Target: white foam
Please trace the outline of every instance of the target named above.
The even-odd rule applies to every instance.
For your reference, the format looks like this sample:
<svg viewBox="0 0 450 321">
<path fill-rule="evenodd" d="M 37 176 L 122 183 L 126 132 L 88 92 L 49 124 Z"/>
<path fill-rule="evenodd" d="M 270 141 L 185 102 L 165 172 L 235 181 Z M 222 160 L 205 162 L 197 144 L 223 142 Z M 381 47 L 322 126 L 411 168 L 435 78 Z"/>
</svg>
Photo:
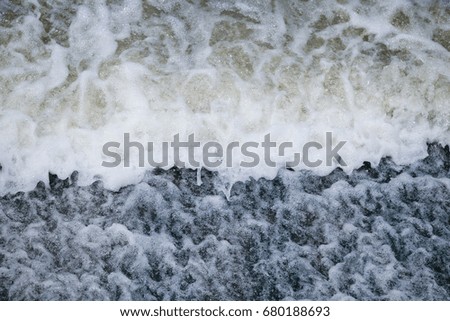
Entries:
<svg viewBox="0 0 450 321">
<path fill-rule="evenodd" d="M 325 132 L 331 131 L 335 141 L 348 141 L 340 154 L 348 165 L 347 172 L 367 161 L 377 163 L 382 156 L 390 155 L 398 163 L 405 164 L 426 156 L 426 142 L 435 141 L 449 145 L 450 54 L 441 44 L 433 40 L 433 33 L 437 27 L 448 31 L 450 24 L 444 3 L 437 9 L 429 10 L 430 4 L 413 4 L 408 1 L 388 2 L 370 6 L 355 1 L 348 4 L 329 4 L 294 2 L 272 4 L 268 1 L 215 2 L 197 6 L 186 1 L 149 1 L 144 4 L 131 0 L 109 6 L 102 2 L 87 2 L 81 6 L 72 5 L 73 15 L 65 18 L 50 16 L 50 25 L 67 26 L 67 42 L 54 38 L 44 41 L 47 31 L 38 12 L 44 9 L 37 2 L 35 11 L 13 21 L 11 26 L 1 27 L 0 104 L 0 162 L 3 168 L 0 174 L 0 194 L 32 189 L 39 180 L 47 181 L 48 171 L 67 178 L 74 169 L 80 171 L 80 183 L 87 184 L 98 178 L 104 179 L 105 187 L 114 189 L 139 181 L 150 167 L 139 168 L 134 158 L 132 168 L 102 168 L 102 145 L 109 141 L 121 142 L 125 131 L 144 145 L 151 140 L 158 147 L 162 141 L 171 141 L 178 132 L 183 139 L 192 132 L 204 143 L 211 140 L 223 143 L 255 141 L 260 142 L 268 132 L 277 142 L 292 141 L 299 152 L 305 143 L 312 140 L 325 143 Z M 219 168 L 225 183 L 255 177 L 274 177 L 284 160 L 292 159 L 293 149 L 274 169 L 263 165 L 248 170 L 237 166 L 243 158 L 236 157 L 234 169 Z M 397 27 L 389 22 L 399 9 L 409 16 L 407 27 Z M 332 167 L 320 166 L 311 170 L 324 175 L 336 167 L 336 163 Z M 67 10 L 55 4 L 54 10 Z"/>
</svg>

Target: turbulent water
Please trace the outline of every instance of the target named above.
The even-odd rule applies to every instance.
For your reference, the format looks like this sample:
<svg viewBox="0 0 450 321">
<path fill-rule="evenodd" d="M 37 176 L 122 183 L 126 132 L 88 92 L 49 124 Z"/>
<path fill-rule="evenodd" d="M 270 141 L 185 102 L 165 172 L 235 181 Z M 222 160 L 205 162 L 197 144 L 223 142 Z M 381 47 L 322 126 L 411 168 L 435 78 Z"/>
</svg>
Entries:
<svg viewBox="0 0 450 321">
<path fill-rule="evenodd" d="M 141 183 L 126 187 L 117 192 L 105 190 L 99 181 L 88 187 L 77 187 L 77 173 L 65 181 L 50 176 L 50 189 L 40 184 L 31 192 L 7 196 L 0 199 L 1 248 L 0 257 L 0 295 L 1 299 L 80 300 L 294 300 L 298 299 L 421 300 L 449 300 L 450 293 L 450 150 L 432 144 L 427 159 L 406 167 L 396 165 L 386 157 L 376 168 L 366 164 L 349 175 L 338 169 L 326 176 L 317 176 L 309 172 L 295 172 L 284 170 L 273 180 L 259 179 L 234 184 L 228 201 L 216 184 L 221 181 L 214 172 L 202 171 L 202 186 L 196 184 L 196 172 L 187 169 L 150 172 Z"/>
<path fill-rule="evenodd" d="M 1 299 L 260 299 L 450 299 L 450 13 L 450 1 L 374 1 L 226 0 L 18 1 L 1 0 L 0 7 L 0 295 Z M 132 167 L 105 168 L 102 146 L 109 141 L 122 142 L 124 133 L 141 142 L 170 142 L 176 133 L 185 138 L 193 132 L 201 142 L 261 141 L 268 132 L 277 142 L 292 142 L 294 146 L 273 168 L 262 164 L 248 170 L 239 166 L 239 155 L 231 168 L 175 169 L 173 157 L 163 169 L 137 166 L 137 156 L 132 154 Z M 303 163 L 289 171 L 282 165 L 308 141 L 325 142 L 325 132 L 332 132 L 335 142 L 347 141 L 340 154 L 347 164 L 307 168 Z"/>
</svg>

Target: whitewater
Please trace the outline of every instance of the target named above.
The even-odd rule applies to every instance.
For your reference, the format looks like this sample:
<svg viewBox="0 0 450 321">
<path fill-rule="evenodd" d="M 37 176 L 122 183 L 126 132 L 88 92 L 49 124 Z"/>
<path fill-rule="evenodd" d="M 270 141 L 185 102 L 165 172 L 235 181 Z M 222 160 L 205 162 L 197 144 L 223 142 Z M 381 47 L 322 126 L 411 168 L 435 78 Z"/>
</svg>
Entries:
<svg viewBox="0 0 450 321">
<path fill-rule="evenodd" d="M 0 2 L 0 298 L 5 299 L 43 300 L 196 299 L 274 300 L 291 299 L 450 299 L 450 259 L 450 2 L 446 0 L 398 0 L 394 1 L 358 0 L 303 1 L 285 0 L 172 0 L 74 1 L 28 0 Z M 170 142 L 177 133 L 184 140 L 192 133 L 201 143 L 260 142 L 268 132 L 278 142 L 292 142 L 294 148 L 277 160 L 277 165 L 241 168 L 239 156 L 231 168 L 175 167 L 173 157 L 163 169 L 139 165 L 137 155 L 133 153 L 130 166 L 105 167 L 101 164 L 109 159 L 103 152 L 104 143 L 122 141 L 125 133 L 141 144 Z M 287 169 L 282 165 L 311 140 L 325 145 L 325 132 L 332 132 L 334 142 L 346 141 L 340 153 L 347 166 L 335 163 L 311 168 L 303 164 Z M 115 151 L 123 156 L 123 144 Z"/>
</svg>

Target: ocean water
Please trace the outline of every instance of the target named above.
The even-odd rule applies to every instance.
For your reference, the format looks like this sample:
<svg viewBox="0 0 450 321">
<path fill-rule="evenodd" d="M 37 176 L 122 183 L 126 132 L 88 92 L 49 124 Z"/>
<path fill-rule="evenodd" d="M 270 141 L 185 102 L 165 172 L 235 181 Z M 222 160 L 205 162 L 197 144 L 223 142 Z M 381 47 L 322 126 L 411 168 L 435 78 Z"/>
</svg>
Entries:
<svg viewBox="0 0 450 321">
<path fill-rule="evenodd" d="M 450 1 L 378 1 L 372 0 L 304 1 L 196 0 L 53 1 L 0 1 L 0 298 L 6 300 L 196 300 L 287 300 L 291 299 L 394 300 L 448 300 L 450 296 Z M 293 157 L 293 148 L 271 168 L 262 163 L 248 170 L 239 166 L 239 155 L 231 168 L 176 168 L 172 157 L 164 168 L 140 167 L 134 153 L 129 167 L 104 168 L 103 144 L 122 140 L 125 132 L 139 142 L 170 142 L 176 133 L 185 138 L 192 133 L 201 142 L 261 141 L 268 132 L 278 142 L 292 142 L 299 152 L 306 142 L 325 142 L 325 132 L 332 132 L 334 141 L 347 141 L 340 153 L 347 166 L 336 163 L 309 168 L 303 164 L 287 170 L 282 164 Z M 122 144 L 117 153 L 125 154 Z M 156 159 L 162 151 L 155 149 Z"/>
</svg>

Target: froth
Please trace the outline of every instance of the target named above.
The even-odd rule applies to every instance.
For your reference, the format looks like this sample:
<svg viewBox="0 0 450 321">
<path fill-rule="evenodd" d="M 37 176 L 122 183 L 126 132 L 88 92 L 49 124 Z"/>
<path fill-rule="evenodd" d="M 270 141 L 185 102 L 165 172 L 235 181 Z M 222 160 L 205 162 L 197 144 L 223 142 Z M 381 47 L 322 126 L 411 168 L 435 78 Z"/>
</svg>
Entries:
<svg viewBox="0 0 450 321">
<path fill-rule="evenodd" d="M 170 141 L 176 132 L 185 136 L 192 132 L 203 142 L 212 140 L 222 142 L 260 140 L 268 132 L 278 141 L 291 141 L 298 147 L 311 140 L 323 142 L 325 132 L 332 131 L 336 140 L 348 141 L 342 153 L 349 171 L 367 161 L 377 163 L 382 156 L 390 155 L 398 163 L 409 163 L 426 155 L 426 142 L 434 141 L 449 145 L 450 113 L 450 46 L 448 40 L 450 25 L 449 2 L 382 1 L 377 3 L 365 1 L 310 2 L 232 1 L 127 1 L 113 3 L 86 1 L 81 4 L 63 4 L 49 1 L 41 4 L 31 2 L 21 7 L 3 4 L 0 31 L 0 164 L 0 193 L 33 188 L 39 180 L 46 181 L 48 171 L 63 177 L 78 169 L 81 183 L 88 183 L 95 179 L 102 178 L 106 187 L 115 188 L 139 181 L 146 168 L 101 168 L 103 143 L 120 140 L 125 132 L 141 142 Z M 239 168 L 222 171 L 225 180 L 236 180 L 259 176 L 274 177 L 278 169 L 261 166 L 247 171 Z M 329 173 L 333 167 L 314 168 L 317 173 Z"/>
</svg>

